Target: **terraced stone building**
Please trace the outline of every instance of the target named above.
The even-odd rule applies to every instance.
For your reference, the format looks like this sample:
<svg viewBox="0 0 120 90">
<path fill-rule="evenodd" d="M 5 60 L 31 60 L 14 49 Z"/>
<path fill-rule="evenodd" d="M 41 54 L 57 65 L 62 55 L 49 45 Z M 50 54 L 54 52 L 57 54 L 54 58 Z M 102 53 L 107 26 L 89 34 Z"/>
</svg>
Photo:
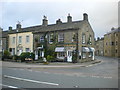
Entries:
<svg viewBox="0 0 120 90">
<path fill-rule="evenodd" d="M 95 41 L 94 40 L 94 32 L 90 24 L 88 18 L 88 16 L 85 12 L 83 15 L 83 20 L 77 21 L 72 21 L 72 16 L 70 16 L 70 13 L 67 17 L 67 22 L 63 22 L 59 19 L 57 20 L 55 24 L 48 24 L 48 21 L 46 16 L 44 16 L 43 20 L 42 25 L 34 26 L 30 27 L 22 28 L 20 23 L 19 22 L 16 26 L 16 29 L 12 29 L 12 27 L 9 27 L 8 38 L 9 42 L 8 45 L 8 49 L 11 53 L 13 55 L 19 55 L 23 52 L 34 52 L 35 54 L 35 58 L 36 60 L 42 57 L 48 57 L 45 55 L 54 56 L 55 58 L 55 59 L 63 61 L 72 62 L 74 55 L 76 58 L 75 57 L 76 62 L 78 62 L 86 60 L 94 60 L 94 50 L 95 52 L 94 45 Z"/>
</svg>

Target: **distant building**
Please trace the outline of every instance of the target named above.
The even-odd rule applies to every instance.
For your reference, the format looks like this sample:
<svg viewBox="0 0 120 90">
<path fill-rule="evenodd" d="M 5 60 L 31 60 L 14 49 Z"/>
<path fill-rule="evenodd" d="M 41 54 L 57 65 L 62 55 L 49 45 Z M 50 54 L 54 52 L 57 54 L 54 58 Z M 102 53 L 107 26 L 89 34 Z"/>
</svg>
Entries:
<svg viewBox="0 0 120 90">
<path fill-rule="evenodd" d="M 8 31 L 3 31 L 2 27 L 1 29 L 0 27 L 0 52 L 2 53 L 6 50 L 8 49 Z"/>
<path fill-rule="evenodd" d="M 95 52 L 94 46 L 95 42 L 94 41 L 94 32 L 88 20 L 88 16 L 85 12 L 85 14 L 83 14 L 83 20 L 79 21 L 72 21 L 72 16 L 71 18 L 70 13 L 67 17 L 67 22 L 63 23 L 59 18 L 56 22 L 56 24 L 52 24 L 50 25 L 49 26 L 48 21 L 46 16 L 44 16 L 42 25 L 35 26 L 24 28 L 22 28 L 20 23 L 19 23 L 16 25 L 16 29 L 12 29 L 12 27 L 9 27 L 8 36 L 8 42 L 9 40 L 8 46 L 9 44 L 8 48 L 12 55 L 19 55 L 23 52 L 31 52 L 35 53 L 35 59 L 37 59 L 40 57 L 44 57 L 45 55 L 45 47 L 47 44 L 47 49 L 52 49 L 55 54 L 56 52 L 56 58 L 60 60 L 64 60 L 66 57 L 66 61 L 71 62 L 72 62 L 72 59 L 73 53 L 77 53 L 77 60 L 78 62 L 84 60 L 94 60 L 94 50 Z"/>
<path fill-rule="evenodd" d="M 95 55 L 100 56 L 104 56 L 104 38 L 100 38 L 102 39 L 98 38 L 95 42 Z"/>
<path fill-rule="evenodd" d="M 104 35 L 104 56 L 116 57 L 120 57 L 120 28 L 112 28 L 110 32 Z"/>
</svg>

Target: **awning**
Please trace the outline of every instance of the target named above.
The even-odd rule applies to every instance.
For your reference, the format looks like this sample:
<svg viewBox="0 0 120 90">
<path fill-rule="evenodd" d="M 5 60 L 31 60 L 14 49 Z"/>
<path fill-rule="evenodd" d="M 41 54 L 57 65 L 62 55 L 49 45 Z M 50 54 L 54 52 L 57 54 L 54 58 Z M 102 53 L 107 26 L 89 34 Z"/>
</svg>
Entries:
<svg viewBox="0 0 120 90">
<path fill-rule="evenodd" d="M 82 51 L 85 52 L 90 52 L 89 48 L 87 47 L 82 47 Z"/>
<path fill-rule="evenodd" d="M 93 47 L 89 47 L 90 52 L 94 52 L 95 50 Z"/>
<path fill-rule="evenodd" d="M 55 50 L 55 52 L 65 52 L 64 47 L 56 47 Z"/>
</svg>

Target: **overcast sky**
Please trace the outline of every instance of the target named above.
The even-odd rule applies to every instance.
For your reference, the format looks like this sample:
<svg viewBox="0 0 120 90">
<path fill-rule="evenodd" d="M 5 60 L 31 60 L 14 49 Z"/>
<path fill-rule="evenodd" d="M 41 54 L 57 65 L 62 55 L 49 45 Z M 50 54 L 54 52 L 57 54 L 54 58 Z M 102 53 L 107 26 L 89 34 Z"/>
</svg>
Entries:
<svg viewBox="0 0 120 90">
<path fill-rule="evenodd" d="M 89 21 L 95 33 L 95 36 L 98 37 L 102 37 L 106 32 L 110 31 L 112 27 L 118 27 L 118 0 L 22 0 L 2 0 L 0 3 L 1 4 L 0 7 L 2 13 L 0 16 L 1 21 L 0 22 L 0 27 L 1 27 L 5 30 L 7 30 L 9 26 L 12 26 L 14 29 L 16 26 L 17 21 L 20 21 L 22 25 L 22 27 L 27 27 L 31 26 L 40 25 L 42 24 L 43 15 L 46 15 L 48 19 L 48 23 L 50 24 L 54 24 L 56 21 L 56 20 L 60 18 L 64 23 L 65 21 L 66 23 L 68 14 L 69 12 L 73 19 L 73 21 L 83 20 L 83 13 L 87 13 L 89 18 Z M 15 2 L 16 1 L 18 2 Z"/>
</svg>

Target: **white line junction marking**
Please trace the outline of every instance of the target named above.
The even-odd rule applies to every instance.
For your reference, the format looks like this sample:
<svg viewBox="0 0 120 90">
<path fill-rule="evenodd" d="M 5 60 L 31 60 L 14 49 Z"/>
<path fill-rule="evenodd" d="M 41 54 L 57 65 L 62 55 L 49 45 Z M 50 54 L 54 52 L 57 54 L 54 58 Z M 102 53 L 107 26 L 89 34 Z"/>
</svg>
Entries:
<svg viewBox="0 0 120 90">
<path fill-rule="evenodd" d="M 11 88 L 19 88 L 17 87 L 8 85 L 0 84 L 2 86 L 8 87 Z"/>
<path fill-rule="evenodd" d="M 55 85 L 58 86 L 60 84 L 46 82 L 39 81 L 27 79 L 20 78 L 11 76 L 5 75 L 4 76 L 4 77 L 9 78 L 20 80 L 31 82 L 38 83 L 51 85 Z"/>
</svg>

